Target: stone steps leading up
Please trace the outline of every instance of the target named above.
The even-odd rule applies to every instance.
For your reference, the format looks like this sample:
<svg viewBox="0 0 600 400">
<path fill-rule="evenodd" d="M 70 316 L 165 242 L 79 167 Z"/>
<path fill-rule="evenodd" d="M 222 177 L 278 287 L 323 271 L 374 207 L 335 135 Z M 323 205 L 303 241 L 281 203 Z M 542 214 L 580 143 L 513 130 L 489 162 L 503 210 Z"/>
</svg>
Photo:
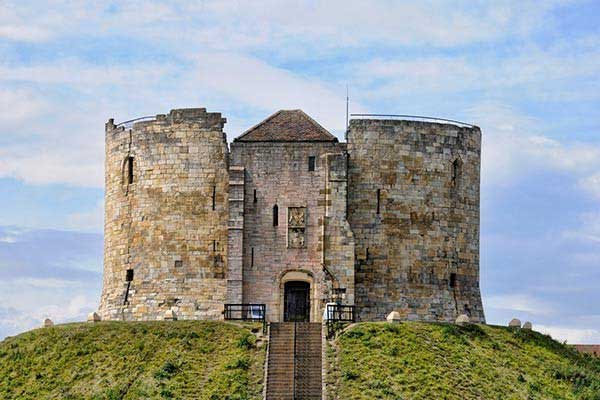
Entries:
<svg viewBox="0 0 600 400">
<path fill-rule="evenodd" d="M 310 400 L 320 400 L 322 396 L 322 350 L 321 323 L 271 323 L 270 328 L 269 355 L 267 377 L 267 400 L 299 400 L 303 399 Z"/>
</svg>

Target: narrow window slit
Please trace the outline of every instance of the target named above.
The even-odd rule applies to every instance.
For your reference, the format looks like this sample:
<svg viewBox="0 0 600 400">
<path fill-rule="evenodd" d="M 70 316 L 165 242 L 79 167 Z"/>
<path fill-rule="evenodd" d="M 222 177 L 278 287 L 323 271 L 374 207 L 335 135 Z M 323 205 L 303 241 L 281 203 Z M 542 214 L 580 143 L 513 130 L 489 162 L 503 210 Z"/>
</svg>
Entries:
<svg viewBox="0 0 600 400">
<path fill-rule="evenodd" d="M 131 283 L 133 280 L 133 269 L 127 269 L 126 272 L 126 278 L 127 286 L 126 290 L 123 304 L 125 305 L 128 304 L 128 297 L 130 289 Z"/>
<path fill-rule="evenodd" d="M 254 249 L 252 246 L 251 251 L 251 258 L 250 267 L 253 268 L 254 266 Z"/>
<path fill-rule="evenodd" d="M 127 184 L 132 184 L 134 180 L 134 173 L 133 169 L 134 165 L 134 157 L 131 157 L 131 156 L 127 158 Z"/>
<path fill-rule="evenodd" d="M 376 198 L 377 196 L 376 203 L 376 212 L 379 216 L 380 212 L 380 202 L 381 190 L 379 189 L 377 189 Z"/>
<path fill-rule="evenodd" d="M 453 161 L 452 168 L 452 175 L 451 182 L 453 187 L 457 187 L 460 178 L 461 172 L 461 162 L 458 158 Z"/>
<path fill-rule="evenodd" d="M 212 242 L 213 252 L 216 252 L 217 247 L 216 240 L 213 240 Z"/>
<path fill-rule="evenodd" d="M 276 227 L 278 226 L 278 205 L 274 205 L 273 208 L 273 226 Z"/>
<path fill-rule="evenodd" d="M 450 276 L 449 284 L 451 288 L 457 287 L 456 286 L 456 273 L 451 273 Z"/>
<path fill-rule="evenodd" d="M 213 186 L 212 191 L 212 210 L 214 211 L 216 208 L 216 186 Z"/>
<path fill-rule="evenodd" d="M 256 205 L 257 201 L 257 191 L 255 188 L 253 191 L 253 203 L 255 203 Z"/>
</svg>

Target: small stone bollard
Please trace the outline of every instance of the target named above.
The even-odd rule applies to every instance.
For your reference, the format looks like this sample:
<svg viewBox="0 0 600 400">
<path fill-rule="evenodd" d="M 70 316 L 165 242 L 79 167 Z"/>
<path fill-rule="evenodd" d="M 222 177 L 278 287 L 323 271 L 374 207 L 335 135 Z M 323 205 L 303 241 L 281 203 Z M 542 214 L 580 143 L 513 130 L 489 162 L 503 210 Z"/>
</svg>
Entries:
<svg viewBox="0 0 600 400">
<path fill-rule="evenodd" d="M 43 327 L 52 327 L 54 324 L 52 320 L 48 318 L 44 319 L 43 323 Z"/>
<path fill-rule="evenodd" d="M 514 327 L 521 328 L 521 321 L 519 319 L 515 318 L 511 320 L 508 325 L 510 327 Z"/>
<path fill-rule="evenodd" d="M 93 313 L 88 314 L 87 321 L 92 323 L 99 322 L 101 321 L 101 317 L 95 312 L 91 312 Z"/>
<path fill-rule="evenodd" d="M 523 324 L 522 329 L 527 330 L 532 330 L 532 323 L 528 321 Z"/>
<path fill-rule="evenodd" d="M 465 314 L 461 314 L 456 318 L 455 323 L 456 324 L 460 326 L 466 325 L 466 324 L 470 323 L 470 321 L 469 316 Z"/>
<path fill-rule="evenodd" d="M 176 313 L 172 310 L 168 310 L 165 312 L 164 319 L 165 320 L 170 320 L 174 321 L 178 319 L 177 318 Z"/>
<path fill-rule="evenodd" d="M 400 314 L 396 311 L 392 311 L 386 318 L 387 322 L 392 323 L 399 323 L 401 322 L 401 318 Z"/>
</svg>

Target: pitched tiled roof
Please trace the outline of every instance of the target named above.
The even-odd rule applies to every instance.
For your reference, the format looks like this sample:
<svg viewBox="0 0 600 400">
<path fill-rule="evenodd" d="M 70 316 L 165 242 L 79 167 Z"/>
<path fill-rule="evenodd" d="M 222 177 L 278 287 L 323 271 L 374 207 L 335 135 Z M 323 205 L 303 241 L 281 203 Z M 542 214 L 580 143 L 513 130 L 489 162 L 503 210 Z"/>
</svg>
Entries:
<svg viewBox="0 0 600 400">
<path fill-rule="evenodd" d="M 280 110 L 263 121 L 251 128 L 234 140 L 243 142 L 258 141 L 280 141 L 284 142 L 295 141 L 319 141 L 336 142 L 337 138 L 320 125 L 301 110 Z"/>
</svg>

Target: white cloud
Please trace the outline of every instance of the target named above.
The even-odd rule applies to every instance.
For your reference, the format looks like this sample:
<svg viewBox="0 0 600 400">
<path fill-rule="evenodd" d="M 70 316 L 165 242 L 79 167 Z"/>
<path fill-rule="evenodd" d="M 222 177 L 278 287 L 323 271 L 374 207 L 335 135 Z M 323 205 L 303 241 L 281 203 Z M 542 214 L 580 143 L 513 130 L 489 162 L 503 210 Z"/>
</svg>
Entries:
<svg viewBox="0 0 600 400">
<path fill-rule="evenodd" d="M 67 227 L 75 230 L 87 232 L 103 232 L 104 222 L 104 202 L 100 201 L 92 210 L 70 214 L 67 218 Z"/>
<path fill-rule="evenodd" d="M 362 95 L 371 100 L 399 101 L 408 95 L 413 96 L 440 95 L 444 96 L 471 93 L 477 90 L 492 98 L 509 93 L 518 93 L 519 99 L 527 98 L 537 101 L 558 101 L 591 100 L 600 98 L 598 73 L 600 69 L 600 57 L 596 49 L 600 46 L 600 36 L 587 36 L 583 38 L 571 39 L 559 39 L 546 46 L 537 46 L 531 43 L 515 45 L 508 54 L 501 54 L 495 49 L 462 52 L 457 55 L 442 55 L 438 52 L 414 55 L 395 52 L 357 62 L 345 69 L 352 76 Z"/>
<path fill-rule="evenodd" d="M 564 342 L 565 341 L 570 344 L 596 344 L 600 343 L 600 331 L 595 329 L 587 329 L 556 326 L 538 325 L 534 325 L 533 329 L 539 332 L 550 335 L 553 339 Z"/>
<path fill-rule="evenodd" d="M 166 74 L 178 68 L 167 63 L 153 63 L 135 64 L 127 63 L 120 65 L 98 65 L 84 62 L 74 58 L 68 58 L 43 64 L 30 65 L 26 66 L 20 65 L 16 66 L 9 64 L 0 65 L 0 73 L 1 79 L 6 81 L 23 82 L 39 84 L 68 84 L 83 90 L 90 86 L 95 88 L 107 85 L 116 86 L 139 86 L 144 82 L 154 82 L 164 78 Z"/>
<path fill-rule="evenodd" d="M 579 217 L 579 228 L 575 230 L 567 230 L 563 232 L 563 238 L 568 239 L 582 240 L 586 242 L 595 243 L 600 243 L 600 212 L 587 212 L 581 214 Z"/>
<path fill-rule="evenodd" d="M 524 35 L 551 23 L 547 13 L 563 2 L 555 1 L 536 2 L 530 1 L 515 2 L 499 1 L 486 3 L 433 1 L 414 3 L 380 1 L 367 3 L 356 0 L 335 0 L 324 2 L 285 2 L 274 0 L 250 3 L 237 0 L 225 1 L 184 2 L 136 1 L 116 3 L 108 7 L 103 3 L 52 2 L 45 6 L 45 13 L 39 13 L 40 3 L 25 5 L 17 3 L 4 7 L 4 13 L 0 14 L 0 24 L 5 23 L 4 35 L 16 40 L 46 40 L 51 36 L 55 38 L 69 35 L 73 33 L 103 35 L 125 30 L 138 36 L 159 40 L 178 38 L 181 43 L 198 43 L 215 48 L 223 47 L 253 49 L 272 44 L 284 49 L 288 43 L 303 44 L 301 49 L 296 46 L 289 48 L 288 52 L 304 51 L 317 43 L 322 50 L 345 46 L 364 47 L 368 46 L 427 45 L 447 47 L 493 40 L 510 35 Z"/>
<path fill-rule="evenodd" d="M 4 111 L 0 115 L 0 123 L 5 127 L 13 127 L 10 132 L 16 135 L 21 134 L 18 124 L 23 124 L 37 116 L 47 108 L 45 101 L 41 97 L 37 96 L 30 90 L 18 89 L 11 90 L 7 89 L 0 89 L 0 109 Z M 2 133 L 7 136 L 7 131 Z"/>
<path fill-rule="evenodd" d="M 538 316 L 549 315 L 552 313 L 552 309 L 551 305 L 537 298 L 527 294 L 521 294 L 510 294 L 490 296 L 484 298 L 485 308 L 490 308 L 498 310 L 514 311 L 515 315 L 519 313 L 525 313 Z"/>
<path fill-rule="evenodd" d="M 591 195 L 599 199 L 600 199 L 600 172 L 586 177 L 581 178 L 578 183 L 579 183 L 580 188 L 587 192 Z"/>
<path fill-rule="evenodd" d="M 263 45 L 269 42 L 284 46 L 286 42 L 317 43 L 322 48 L 346 46 L 362 47 L 373 46 L 414 46 L 425 45 L 445 47 L 462 45 L 497 39 L 509 35 L 523 35 L 538 29 L 542 20 L 547 24 L 551 22 L 546 14 L 560 3 L 554 1 L 541 3 L 527 1 L 518 3 L 498 1 L 488 3 L 429 1 L 416 3 L 377 1 L 367 3 L 356 0 L 335 0 L 324 2 L 283 2 L 274 0 L 257 3 L 233 1 L 206 2 L 199 5 L 188 5 L 185 11 L 191 15 L 205 13 L 209 21 L 222 21 L 214 30 L 217 37 L 235 39 L 239 37 L 228 26 L 237 26 L 236 32 L 243 32 L 242 45 Z M 294 52 L 296 48 L 287 50 Z"/>
<path fill-rule="evenodd" d="M 12 25 L 0 25 L 0 38 L 19 41 L 32 42 L 44 41 L 50 37 L 50 33 L 43 29 L 34 26 Z"/>
<path fill-rule="evenodd" d="M 101 157 L 101 146 L 95 147 L 87 146 L 74 151 L 67 142 L 49 143 L 49 147 L 45 149 L 39 149 L 33 148 L 28 151 L 23 149 L 19 146 L 0 150 L 0 176 L 6 176 L 15 178 L 31 184 L 40 184 L 63 183 L 84 187 L 101 187 L 104 181 Z"/>
<path fill-rule="evenodd" d="M 596 144 L 575 142 L 565 143 L 552 139 L 540 132 L 541 121 L 527 116 L 508 106 L 496 103 L 484 103 L 471 108 L 468 113 L 481 127 L 483 132 L 482 145 L 482 181 L 483 185 L 507 184 L 535 169 L 540 170 L 566 172 L 585 177 L 600 170 L 600 145 Z"/>
<path fill-rule="evenodd" d="M 17 278 L 12 280 L 11 279 L 11 284 L 21 287 L 35 288 L 54 289 L 61 289 L 79 287 L 81 286 L 81 282 L 52 278 Z"/>
<path fill-rule="evenodd" d="M 196 57 L 197 73 L 194 77 L 196 84 L 208 90 L 228 96 L 232 101 L 239 102 L 258 109 L 271 110 L 301 108 L 317 120 L 330 129 L 344 130 L 345 121 L 345 87 L 332 87 L 316 79 L 309 79 L 270 65 L 257 59 L 230 53 L 205 53 Z"/>
<path fill-rule="evenodd" d="M 97 309 L 99 297 L 98 287 L 99 281 L 90 285 L 77 282 L 53 278 L 30 278 L 22 277 L 17 279 L 6 280 L 0 283 L 0 327 L 0 340 L 4 334 L 16 334 L 40 326 L 44 318 L 50 318 L 56 323 L 61 323 L 85 320 L 88 313 Z"/>
</svg>

